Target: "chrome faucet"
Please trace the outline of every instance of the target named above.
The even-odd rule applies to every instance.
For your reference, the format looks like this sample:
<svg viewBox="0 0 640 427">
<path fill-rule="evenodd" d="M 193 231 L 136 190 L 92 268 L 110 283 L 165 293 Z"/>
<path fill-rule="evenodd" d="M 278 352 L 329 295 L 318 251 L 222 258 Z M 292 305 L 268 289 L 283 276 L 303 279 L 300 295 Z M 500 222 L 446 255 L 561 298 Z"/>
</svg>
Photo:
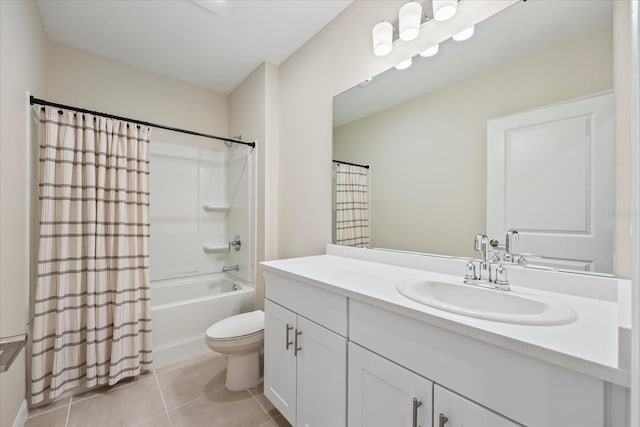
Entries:
<svg viewBox="0 0 640 427">
<path fill-rule="evenodd" d="M 240 265 L 234 265 L 230 266 L 223 266 L 222 271 L 223 273 L 231 271 L 234 271 L 239 272 L 240 267 L 238 266 Z"/>
<path fill-rule="evenodd" d="M 489 238 L 485 235 L 479 234 L 475 236 L 474 249 L 482 252 L 482 260 L 469 260 L 466 266 L 466 271 L 464 279 L 464 283 L 471 285 L 506 291 L 510 290 L 505 267 L 499 262 L 493 259 L 489 261 Z"/>
<path fill-rule="evenodd" d="M 504 261 L 509 263 L 514 262 L 514 258 L 512 249 L 514 242 L 519 240 L 519 235 L 518 231 L 513 229 L 509 229 L 506 233 L 505 243 L 506 247 L 505 250 Z"/>
</svg>

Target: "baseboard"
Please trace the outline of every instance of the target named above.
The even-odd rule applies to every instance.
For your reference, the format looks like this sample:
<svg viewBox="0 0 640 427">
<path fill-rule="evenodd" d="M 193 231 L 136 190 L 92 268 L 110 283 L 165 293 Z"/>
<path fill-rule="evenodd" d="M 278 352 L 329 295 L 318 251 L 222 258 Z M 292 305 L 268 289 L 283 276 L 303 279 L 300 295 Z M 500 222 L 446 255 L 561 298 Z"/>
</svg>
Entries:
<svg viewBox="0 0 640 427">
<path fill-rule="evenodd" d="M 28 411 L 27 402 L 25 398 L 22 403 L 19 411 L 14 421 L 13 426 L 14 427 L 23 427 L 26 421 L 28 415 Z"/>
</svg>

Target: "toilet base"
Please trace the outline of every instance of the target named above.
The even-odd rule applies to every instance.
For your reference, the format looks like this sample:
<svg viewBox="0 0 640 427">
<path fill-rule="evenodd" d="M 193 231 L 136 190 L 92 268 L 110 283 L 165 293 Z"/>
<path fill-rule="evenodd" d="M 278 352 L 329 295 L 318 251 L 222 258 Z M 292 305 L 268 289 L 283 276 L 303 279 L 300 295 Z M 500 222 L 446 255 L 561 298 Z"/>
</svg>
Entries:
<svg viewBox="0 0 640 427">
<path fill-rule="evenodd" d="M 229 391 L 243 391 L 254 387 L 262 383 L 263 379 L 260 375 L 260 351 L 240 354 L 228 354 L 227 372 L 225 386 Z"/>
</svg>

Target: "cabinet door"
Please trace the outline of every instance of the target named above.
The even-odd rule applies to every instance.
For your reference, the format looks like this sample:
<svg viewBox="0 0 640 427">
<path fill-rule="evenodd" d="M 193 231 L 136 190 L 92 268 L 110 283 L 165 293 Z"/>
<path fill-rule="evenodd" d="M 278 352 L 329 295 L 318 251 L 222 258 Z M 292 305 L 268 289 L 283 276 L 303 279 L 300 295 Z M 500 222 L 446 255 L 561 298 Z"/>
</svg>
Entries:
<svg viewBox="0 0 640 427">
<path fill-rule="evenodd" d="M 497 414 L 435 384 L 434 389 L 433 427 L 517 427 L 521 425 Z M 442 415 L 448 419 L 446 421 L 439 416 Z"/>
<path fill-rule="evenodd" d="M 299 427 L 338 427 L 346 425 L 346 338 L 298 315 L 297 322 L 297 332 L 301 333 L 297 339 L 298 348 L 297 355 L 297 417 L 295 425 Z"/>
<path fill-rule="evenodd" d="M 411 427 L 415 425 L 426 427 L 431 427 L 432 401 L 432 391 L 433 383 L 353 343 L 349 343 L 349 427 Z M 416 419 L 414 425 L 414 411 Z"/>
<path fill-rule="evenodd" d="M 294 340 L 296 324 L 296 314 L 268 300 L 265 300 L 265 324 L 264 333 L 265 337 L 264 358 L 264 394 L 291 424 L 295 426 L 296 404 L 296 359 L 294 355 Z M 291 344 L 287 345 L 287 339 Z"/>
</svg>

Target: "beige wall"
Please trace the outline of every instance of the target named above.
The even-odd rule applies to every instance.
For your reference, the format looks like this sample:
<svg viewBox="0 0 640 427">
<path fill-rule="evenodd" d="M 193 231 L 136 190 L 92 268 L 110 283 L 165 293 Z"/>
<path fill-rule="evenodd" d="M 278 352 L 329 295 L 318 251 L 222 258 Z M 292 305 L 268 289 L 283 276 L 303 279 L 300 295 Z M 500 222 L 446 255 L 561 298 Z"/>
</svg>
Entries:
<svg viewBox="0 0 640 427">
<path fill-rule="evenodd" d="M 486 124 L 489 119 L 612 89 L 613 83 L 612 30 L 608 29 L 533 53 L 526 57 L 364 118 L 334 129 L 334 157 L 341 160 L 370 164 L 372 168 L 371 178 L 372 246 L 459 256 L 474 256 L 472 237 L 486 228 Z"/>
<path fill-rule="evenodd" d="M 373 55 L 371 45 L 371 27 L 382 19 L 395 20 L 400 4 L 396 1 L 356 1 L 280 66 L 279 103 L 279 141 L 278 254 L 280 258 L 323 253 L 325 244 L 331 242 L 331 184 L 332 128 L 332 98 L 339 93 L 415 54 L 432 44 L 442 41 L 471 24 L 480 21 L 515 2 L 514 1 L 462 2 L 459 11 L 451 21 L 441 23 L 432 21 L 426 24 L 418 39 L 410 43 L 399 43 L 389 56 L 380 58 Z"/>
<path fill-rule="evenodd" d="M 277 206 L 277 176 L 273 169 L 278 167 L 272 162 L 276 158 L 277 130 L 277 122 L 273 115 L 277 108 L 277 67 L 271 64 L 263 63 L 250 74 L 229 96 L 229 130 L 232 135 L 242 135 L 244 141 L 256 141 L 256 150 L 254 154 L 257 158 L 257 195 L 256 248 L 256 257 L 259 262 L 273 257 L 272 253 L 277 250 L 277 243 L 273 236 L 273 228 L 277 229 L 277 218 L 272 207 L 266 210 L 264 205 Z M 256 276 L 251 278 L 256 284 L 256 308 L 262 309 L 264 305 L 264 281 L 261 269 L 258 269 Z"/>
<path fill-rule="evenodd" d="M 636 119 L 630 116 L 632 77 L 630 70 L 631 59 L 629 54 L 631 50 L 630 33 L 631 14 L 629 2 L 615 1 L 614 6 L 614 50 L 613 55 L 614 61 L 615 113 L 615 187 L 615 212 L 614 265 L 616 276 L 630 279 L 632 269 L 631 246 L 631 178 L 630 122 Z"/>
<path fill-rule="evenodd" d="M 28 189 L 29 170 L 27 126 L 28 113 L 26 91 L 36 94 L 43 94 L 45 89 L 46 40 L 36 3 L 32 1 L 0 1 L 0 100 L 0 323 L 0 337 L 25 333 L 28 319 L 28 219 Z M 23 350 L 9 371 L 0 375 L 0 426 L 12 425 L 25 396 L 25 354 Z"/>
<path fill-rule="evenodd" d="M 222 136 L 228 136 L 228 117 L 227 96 L 213 92 L 185 82 L 146 71 L 97 55 L 59 43 L 50 43 L 48 51 L 47 84 L 46 99 L 51 101 L 176 127 Z M 187 143 L 210 147 L 221 142 L 195 137 L 154 128 L 151 139 L 173 143 Z"/>
</svg>

